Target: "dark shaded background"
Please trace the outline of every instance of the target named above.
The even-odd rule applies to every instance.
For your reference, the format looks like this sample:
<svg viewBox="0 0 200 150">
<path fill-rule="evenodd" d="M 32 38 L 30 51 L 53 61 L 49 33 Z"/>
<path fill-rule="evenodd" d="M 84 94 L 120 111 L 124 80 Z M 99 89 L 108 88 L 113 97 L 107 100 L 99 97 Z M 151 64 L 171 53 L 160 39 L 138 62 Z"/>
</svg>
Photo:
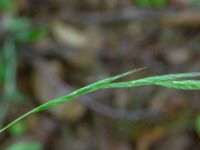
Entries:
<svg viewBox="0 0 200 150">
<path fill-rule="evenodd" d="M 147 69 L 130 76 L 122 80 L 135 79 L 147 76 L 172 73 L 200 71 L 200 2 L 196 0 L 120 0 L 26 0 L 0 0 L 0 111 L 0 123 L 2 127 L 24 113 L 45 102 L 67 94 L 74 90 L 101 79 L 147 65 Z M 130 150 L 194 150 L 199 149 L 200 123 L 199 111 L 200 107 L 200 91 L 182 91 L 156 87 L 142 87 L 133 89 L 101 90 L 81 97 L 75 101 L 55 107 L 31 116 L 22 121 L 0 135 L 0 149 L 13 150 Z"/>
</svg>

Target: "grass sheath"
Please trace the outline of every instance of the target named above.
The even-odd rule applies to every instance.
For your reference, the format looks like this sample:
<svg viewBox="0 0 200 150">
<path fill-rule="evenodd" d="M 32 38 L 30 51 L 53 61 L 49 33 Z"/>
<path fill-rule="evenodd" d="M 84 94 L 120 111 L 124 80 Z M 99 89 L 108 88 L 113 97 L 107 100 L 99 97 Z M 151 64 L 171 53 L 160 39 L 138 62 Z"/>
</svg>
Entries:
<svg viewBox="0 0 200 150">
<path fill-rule="evenodd" d="M 77 90 L 73 92 L 68 95 L 55 99 L 39 106 L 21 116 L 0 130 L 0 132 L 2 132 L 9 128 L 11 126 L 15 124 L 26 117 L 34 113 L 45 110 L 49 108 L 57 105 L 61 103 L 71 101 L 75 99 L 75 98 L 100 89 L 113 88 L 131 88 L 136 87 L 153 85 L 158 86 L 176 89 L 187 90 L 200 90 L 200 81 L 198 80 L 192 80 L 187 78 L 191 78 L 198 77 L 200 76 L 200 72 L 188 73 L 181 73 L 175 74 L 161 75 L 143 78 L 131 81 L 121 82 L 113 82 L 115 81 L 126 76 L 142 70 L 146 67 L 137 69 L 124 73 L 120 74 L 116 76 L 112 77 L 96 82 L 84 87 Z"/>
</svg>

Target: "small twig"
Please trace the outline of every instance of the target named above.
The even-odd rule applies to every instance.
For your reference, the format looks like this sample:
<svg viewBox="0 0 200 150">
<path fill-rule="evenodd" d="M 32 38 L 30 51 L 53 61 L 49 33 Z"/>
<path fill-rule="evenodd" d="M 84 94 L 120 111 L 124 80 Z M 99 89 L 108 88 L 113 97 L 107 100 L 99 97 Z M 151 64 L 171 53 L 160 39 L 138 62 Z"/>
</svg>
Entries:
<svg viewBox="0 0 200 150">
<path fill-rule="evenodd" d="M 65 11 L 59 15 L 62 20 L 66 20 L 70 22 L 70 23 L 81 24 L 89 25 L 90 24 L 104 24 L 117 23 L 121 23 L 143 21 L 159 21 L 162 25 L 167 26 L 196 26 L 200 25 L 200 14 L 198 9 L 187 9 L 179 10 L 171 8 L 161 9 L 163 10 L 157 9 L 148 9 L 130 8 L 119 11 L 110 11 L 91 13 L 86 13 L 76 14 L 75 18 L 72 14 L 70 15 L 66 15 Z"/>
</svg>

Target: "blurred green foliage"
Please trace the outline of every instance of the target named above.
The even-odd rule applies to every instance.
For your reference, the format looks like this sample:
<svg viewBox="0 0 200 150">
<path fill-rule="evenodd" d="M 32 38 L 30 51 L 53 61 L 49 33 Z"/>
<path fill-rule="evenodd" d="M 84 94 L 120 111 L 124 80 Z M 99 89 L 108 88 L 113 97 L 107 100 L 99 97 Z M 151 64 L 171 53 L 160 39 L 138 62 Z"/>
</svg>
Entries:
<svg viewBox="0 0 200 150">
<path fill-rule="evenodd" d="M 15 39 L 16 40 L 20 42 L 33 42 L 38 40 L 42 38 L 46 35 L 47 31 L 47 27 L 44 25 L 37 25 L 35 26 L 31 25 L 31 23 L 29 19 L 25 18 L 20 18 L 14 17 L 16 18 L 12 18 L 8 20 L 7 20 L 6 24 L 8 32 L 10 32 L 12 36 L 13 34 Z"/>
<path fill-rule="evenodd" d="M 192 3 L 196 5 L 196 4 L 200 6 L 200 0 L 191 0 Z"/>
<path fill-rule="evenodd" d="M 41 23 L 36 23 L 28 18 L 26 17 L 17 16 L 16 9 L 13 0 L 0 0 L 0 12 L 6 15 L 2 20 L 2 26 L 5 33 L 2 37 L 3 37 L 2 41 L 3 45 L 0 49 L 0 83 L 3 89 L 0 93 L 2 100 L 0 104 L 1 110 L 0 119 L 2 124 L 8 111 L 8 108 L 10 104 L 11 100 L 18 101 L 22 99 L 24 95 L 19 92 L 16 86 L 16 73 L 18 60 L 16 55 L 18 50 L 16 48 L 17 43 L 32 42 L 38 41 L 42 38 L 44 38 L 47 32 L 47 26 Z M 16 143 L 7 150 L 26 150 L 32 148 L 31 150 L 41 150 L 40 145 L 33 143 Z M 9 131 L 12 136 L 20 136 L 26 133 L 26 125 L 21 122 L 12 127 Z"/>
<path fill-rule="evenodd" d="M 28 19 L 20 17 L 14 17 L 10 18 L 7 18 L 6 23 L 5 21 L 7 29 L 8 30 L 11 32 L 17 32 L 22 30 L 28 28 L 29 24 L 29 23 Z"/>
<path fill-rule="evenodd" d="M 162 7 L 166 6 L 167 2 L 167 0 L 138 0 L 136 1 L 139 6 L 144 7 Z"/>
<path fill-rule="evenodd" d="M 46 31 L 47 31 L 45 27 L 43 26 L 39 26 L 30 28 L 28 29 L 30 30 L 26 30 L 22 32 L 20 32 L 16 35 L 16 39 L 19 41 L 26 42 L 33 42 L 38 40 L 42 38 L 46 35 Z"/>
<path fill-rule="evenodd" d="M 13 11 L 14 10 L 14 6 L 12 0 L 0 0 L 0 11 Z"/>
<path fill-rule="evenodd" d="M 199 114 L 196 118 L 195 122 L 195 126 L 197 134 L 200 136 L 200 116 Z"/>
<path fill-rule="evenodd" d="M 3 63 L 2 56 L 1 52 L 0 55 L 1 55 L 0 58 L 0 82 L 3 81 L 4 81 L 5 77 L 5 67 Z"/>
<path fill-rule="evenodd" d="M 9 129 L 10 134 L 13 136 L 20 136 L 26 133 L 27 129 L 27 127 L 25 123 L 23 122 L 19 122 L 13 126 Z"/>
<path fill-rule="evenodd" d="M 151 1 L 149 0 L 137 0 L 137 4 L 140 6 L 144 7 L 151 6 Z"/>
<path fill-rule="evenodd" d="M 38 142 L 27 142 L 23 141 L 25 142 L 19 142 L 12 145 L 8 148 L 5 150 L 42 150 L 42 144 Z"/>
<path fill-rule="evenodd" d="M 12 14 L 10 15 L 6 18 L 5 25 L 7 31 L 15 41 L 24 42 L 33 42 L 40 39 L 44 37 L 47 31 L 47 27 L 43 25 L 39 24 L 40 25 L 36 24 L 33 25 L 33 21 L 32 23 L 28 18 L 22 17 L 16 17 L 15 12 L 15 6 L 13 2 L 13 0 L 0 0 L 0 11 L 1 11 Z"/>
</svg>

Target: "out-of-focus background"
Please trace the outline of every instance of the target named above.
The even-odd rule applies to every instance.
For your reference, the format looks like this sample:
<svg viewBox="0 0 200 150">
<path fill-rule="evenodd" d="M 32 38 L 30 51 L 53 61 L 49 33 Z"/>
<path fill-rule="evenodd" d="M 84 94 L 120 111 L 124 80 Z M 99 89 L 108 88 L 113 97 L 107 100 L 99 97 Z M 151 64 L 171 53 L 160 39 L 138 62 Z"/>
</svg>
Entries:
<svg viewBox="0 0 200 150">
<path fill-rule="evenodd" d="M 39 105 L 53 99 L 67 94 L 74 90 L 104 78 L 137 68 L 149 67 L 122 80 L 130 80 L 148 76 L 173 73 L 200 71 L 200 0 L 72 0 L 0 0 L 0 127 L 4 126 L 21 115 Z M 141 87 L 132 89 L 113 89 L 101 90 L 81 97 L 72 102 L 60 105 L 36 114 L 32 115 L 0 134 L 0 150 L 7 150 L 127 150 L 200 150 L 200 91 L 184 91 L 155 87 Z"/>
</svg>

